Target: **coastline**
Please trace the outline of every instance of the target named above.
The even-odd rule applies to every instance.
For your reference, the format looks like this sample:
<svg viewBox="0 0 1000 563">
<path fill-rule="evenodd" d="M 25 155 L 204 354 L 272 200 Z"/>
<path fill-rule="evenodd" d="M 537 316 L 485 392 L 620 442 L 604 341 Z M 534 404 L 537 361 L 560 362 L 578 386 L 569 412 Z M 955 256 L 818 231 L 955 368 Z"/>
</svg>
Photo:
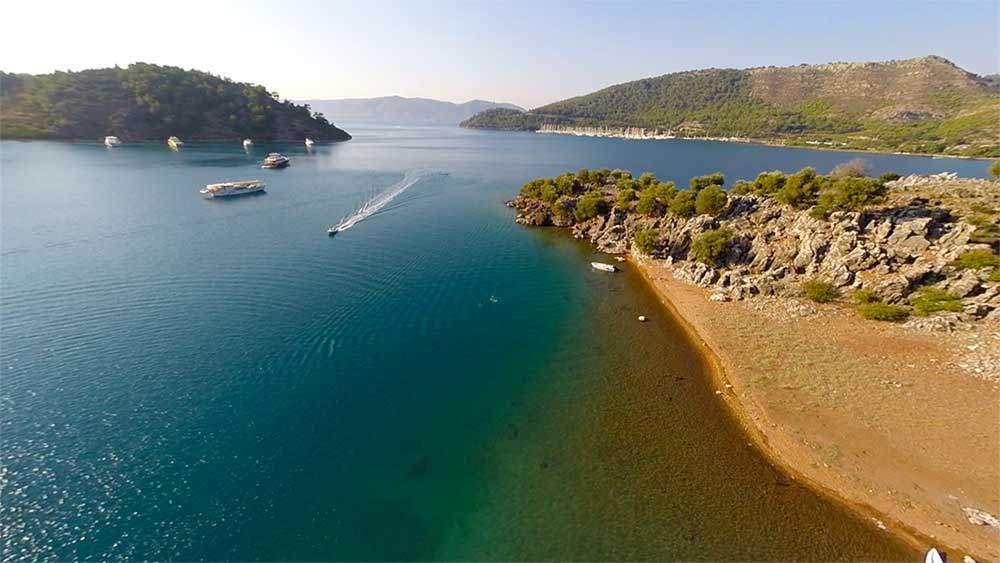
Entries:
<svg viewBox="0 0 1000 563">
<path fill-rule="evenodd" d="M 978 415 L 988 435 L 971 453 L 979 458 L 980 471 L 962 466 L 957 471 L 947 463 L 933 463 L 954 453 L 894 463 L 875 474 L 863 470 L 883 463 L 906 450 L 920 450 L 924 441 L 893 444 L 891 427 L 888 435 L 870 428 L 847 428 L 846 421 L 830 415 L 836 407 L 811 408 L 795 413 L 793 399 L 806 406 L 813 407 L 800 393 L 760 382 L 760 369 L 751 369 L 737 358 L 755 358 L 762 352 L 757 339 L 729 333 L 722 319 L 745 324 L 757 333 L 773 328 L 732 309 L 754 303 L 717 303 L 709 301 L 703 289 L 673 278 L 669 269 L 653 260 L 629 255 L 628 261 L 657 295 L 663 307 L 676 319 L 706 359 L 718 394 L 756 446 L 769 461 L 793 478 L 841 503 L 920 550 L 933 546 L 946 551 L 951 560 L 958 561 L 967 554 L 979 562 L 1000 560 L 1000 543 L 996 529 L 969 524 L 964 513 L 956 508 L 964 499 L 977 498 L 981 509 L 990 512 L 998 508 L 997 483 L 1000 478 L 989 460 L 997 458 L 997 429 L 988 425 L 998 412 L 996 385 L 959 374 L 967 385 L 962 394 L 964 398 L 974 397 L 992 386 L 991 402 Z M 857 325 L 858 318 L 846 319 L 835 311 L 831 315 L 838 326 Z M 949 492 L 961 488 L 966 479 L 978 489 L 974 492 L 961 491 L 962 500 Z M 870 375 L 884 377 L 881 362 L 868 363 Z M 955 434 L 951 445 L 963 450 L 972 446 Z M 877 400 L 863 395 L 854 397 L 851 401 L 865 403 Z M 902 481 L 912 482 L 913 491 L 902 491 Z M 780 343 L 795 345 L 779 333 L 776 338 Z M 920 427 L 907 429 L 907 434 L 923 432 Z M 832 385 L 833 394 L 844 390 Z M 813 424 L 803 423 L 814 416 Z M 919 335 L 929 340 L 934 335 Z M 832 357 L 834 365 L 842 360 Z M 869 449 L 877 453 L 868 457 Z"/>
<path fill-rule="evenodd" d="M 853 148 L 829 146 L 799 145 L 776 142 L 761 139 L 730 137 L 694 137 L 654 135 L 632 135 L 612 133 L 601 134 L 591 133 L 580 130 L 567 129 L 563 130 L 544 130 L 540 129 L 531 132 L 538 134 L 561 135 L 632 140 L 668 140 L 701 141 L 748 144 L 784 148 L 825 151 L 830 152 L 852 152 L 907 156 L 916 156 L 939 159 L 979 160 L 988 163 L 997 157 L 966 156 L 962 155 L 924 153 L 883 150 L 872 148 Z M 492 130 L 505 131 L 500 129 Z"/>
</svg>

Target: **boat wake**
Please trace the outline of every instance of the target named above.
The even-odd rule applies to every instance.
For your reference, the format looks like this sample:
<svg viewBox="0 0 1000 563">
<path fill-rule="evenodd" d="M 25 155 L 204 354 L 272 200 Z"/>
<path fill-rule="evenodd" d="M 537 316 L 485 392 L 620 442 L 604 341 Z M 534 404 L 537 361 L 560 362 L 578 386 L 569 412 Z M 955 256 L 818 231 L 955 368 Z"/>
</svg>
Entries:
<svg viewBox="0 0 1000 563">
<path fill-rule="evenodd" d="M 378 212 L 409 188 L 431 174 L 411 174 L 407 173 L 402 180 L 383 191 L 370 197 L 354 212 L 345 217 L 337 224 L 330 227 L 328 232 L 331 236 L 349 229 L 358 223 Z"/>
</svg>

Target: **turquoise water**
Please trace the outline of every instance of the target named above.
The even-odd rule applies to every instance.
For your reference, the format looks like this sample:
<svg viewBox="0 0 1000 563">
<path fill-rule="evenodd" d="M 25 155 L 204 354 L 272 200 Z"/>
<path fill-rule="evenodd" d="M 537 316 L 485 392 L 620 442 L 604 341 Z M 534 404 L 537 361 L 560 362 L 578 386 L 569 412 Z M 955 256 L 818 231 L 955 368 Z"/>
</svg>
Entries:
<svg viewBox="0 0 1000 563">
<path fill-rule="evenodd" d="M 470 131 L 446 128 L 347 128 L 356 139 L 307 152 L 297 145 L 258 145 L 249 156 L 236 144 L 192 144 L 175 153 L 155 143 L 110 150 L 95 144 L 4 142 L 0 147 L 0 290 L 0 333 L 3 553 L 7 560 L 266 560 L 549 559 L 903 559 L 914 554 L 869 523 L 788 481 L 761 459 L 712 395 L 699 355 L 634 274 L 608 276 L 589 270 L 590 248 L 562 234 L 518 227 L 503 204 L 526 179 L 589 166 L 649 170 L 678 182 L 719 169 L 735 180 L 766 169 L 829 168 L 852 155 L 705 142 L 648 142 Z M 324 231 L 373 193 L 398 183 L 409 172 L 422 178 L 378 213 L 332 239 Z M 985 162 L 870 155 L 876 171 L 985 173 Z M 209 182 L 258 178 L 268 182 L 267 194 L 222 201 L 202 199 L 196 191 Z M 271 149 L 293 157 L 290 169 L 261 171 L 257 163 Z M 650 324 L 633 322 L 639 312 L 653 317 Z"/>
</svg>

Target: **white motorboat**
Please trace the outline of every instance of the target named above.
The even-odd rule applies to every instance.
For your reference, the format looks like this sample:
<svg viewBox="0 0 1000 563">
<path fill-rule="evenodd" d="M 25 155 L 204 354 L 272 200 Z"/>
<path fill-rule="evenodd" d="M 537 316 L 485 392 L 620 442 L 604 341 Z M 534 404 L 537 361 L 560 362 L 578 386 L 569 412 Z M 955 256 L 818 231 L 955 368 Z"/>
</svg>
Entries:
<svg viewBox="0 0 1000 563">
<path fill-rule="evenodd" d="M 596 262 L 591 263 L 592 268 L 598 270 L 608 272 L 615 272 L 617 268 L 613 265 L 604 263 Z"/>
<path fill-rule="evenodd" d="M 120 146 L 122 143 L 118 137 L 114 136 L 106 136 L 104 140 L 105 146 L 111 148 L 111 147 Z"/>
<path fill-rule="evenodd" d="M 178 137 L 174 136 L 170 136 L 166 141 L 169 147 L 173 149 L 177 149 L 181 147 L 184 143 Z"/>
<path fill-rule="evenodd" d="M 247 138 L 242 141 L 242 144 L 244 149 L 248 149 L 254 145 L 253 141 L 249 138 Z"/>
<path fill-rule="evenodd" d="M 290 159 L 278 153 L 270 153 L 265 159 L 262 164 L 262 168 L 269 169 L 279 169 L 287 167 L 290 163 Z"/>
<path fill-rule="evenodd" d="M 310 138 L 306 138 L 304 142 L 305 146 L 307 147 L 311 147 L 314 145 L 314 141 Z"/>
<path fill-rule="evenodd" d="M 240 196 L 264 191 L 266 186 L 265 183 L 258 180 L 252 180 L 248 181 L 243 181 L 225 182 L 207 185 L 199 192 L 208 198 Z"/>
</svg>

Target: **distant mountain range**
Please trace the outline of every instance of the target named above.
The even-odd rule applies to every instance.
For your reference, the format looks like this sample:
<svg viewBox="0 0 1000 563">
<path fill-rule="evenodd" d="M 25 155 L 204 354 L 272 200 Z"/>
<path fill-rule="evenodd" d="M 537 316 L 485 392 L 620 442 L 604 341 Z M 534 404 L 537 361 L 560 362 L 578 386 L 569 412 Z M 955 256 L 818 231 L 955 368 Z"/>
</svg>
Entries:
<svg viewBox="0 0 1000 563">
<path fill-rule="evenodd" d="M 381 124 L 457 125 L 461 122 L 478 113 L 490 109 L 498 108 L 521 111 L 525 109 L 513 104 L 474 100 L 459 104 L 449 102 L 423 98 L 406 98 L 397 96 L 385 97 L 324 100 L 301 100 L 300 103 L 308 104 L 315 111 L 336 122 L 351 122 Z"/>
<path fill-rule="evenodd" d="M 795 145 L 991 157 L 1000 156 L 1000 85 L 994 77 L 979 77 L 940 57 L 930 56 L 906 60 L 865 63 L 840 63 L 745 69 L 712 69 L 681 72 L 621 84 L 523 112 L 500 108 L 484 111 L 462 123 L 463 127 L 514 130 L 540 130 L 630 136 L 737 137 Z"/>
<path fill-rule="evenodd" d="M 350 135 L 322 118 L 312 115 L 306 107 L 279 100 L 263 86 L 236 82 L 204 72 L 135 62 L 126 68 L 109 68 L 39 75 L 0 73 L 0 137 L 7 139 L 39 139 L 98 140 L 107 135 L 117 135 L 124 141 L 163 140 L 174 134 L 184 140 L 238 140 L 247 137 L 262 140 L 299 140 L 310 137 L 317 141 L 334 141 L 351 139 Z"/>
</svg>

